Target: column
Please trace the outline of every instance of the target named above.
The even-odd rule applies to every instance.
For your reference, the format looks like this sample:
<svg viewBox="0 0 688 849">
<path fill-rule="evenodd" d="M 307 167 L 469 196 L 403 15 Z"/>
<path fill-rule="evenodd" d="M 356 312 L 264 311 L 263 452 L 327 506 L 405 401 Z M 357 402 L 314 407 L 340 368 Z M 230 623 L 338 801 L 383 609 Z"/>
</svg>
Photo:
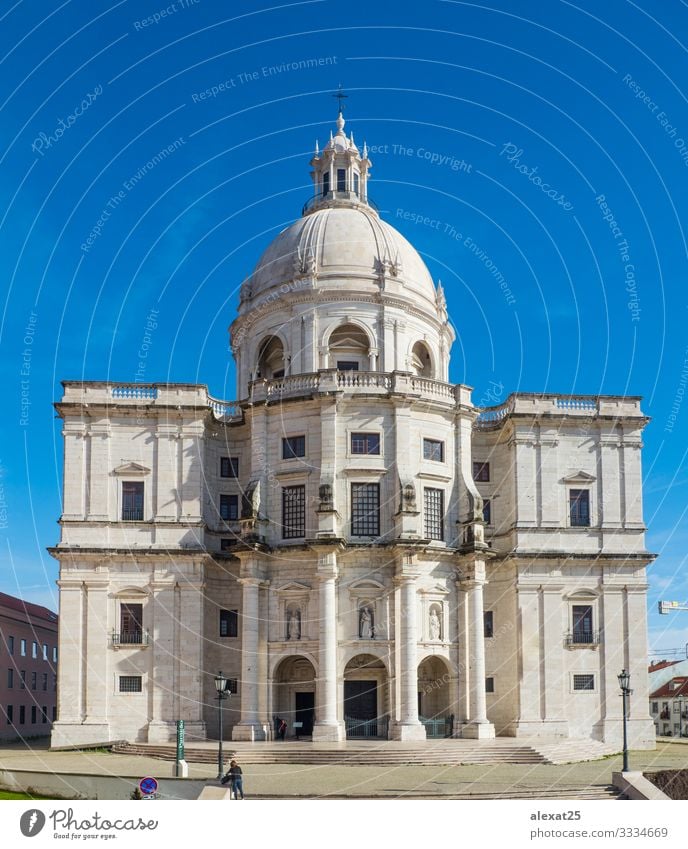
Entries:
<svg viewBox="0 0 688 849">
<path fill-rule="evenodd" d="M 83 520 L 85 516 L 85 484 L 86 480 L 85 459 L 85 448 L 86 438 L 83 424 L 79 423 L 76 425 L 66 424 L 63 431 L 64 445 L 63 520 Z"/>
<path fill-rule="evenodd" d="M 426 740 L 426 732 L 418 717 L 418 671 L 417 648 L 418 639 L 417 616 L 417 581 L 416 554 L 404 553 L 401 557 L 395 581 L 397 588 L 398 600 L 397 615 L 395 619 L 395 639 L 396 649 L 399 703 L 397 711 L 397 719 L 392 729 L 392 738 L 396 740 Z"/>
<path fill-rule="evenodd" d="M 60 614 L 62 618 L 59 630 L 58 645 L 58 720 L 52 726 L 51 747 L 74 745 L 83 742 L 83 729 L 81 725 L 84 717 L 83 685 L 85 652 L 83 647 L 84 605 L 85 594 L 82 581 L 71 581 L 60 579 L 58 583 L 60 594 Z"/>
<path fill-rule="evenodd" d="M 622 521 L 626 529 L 644 530 L 642 502 L 641 447 L 641 429 L 631 425 L 624 428 L 623 443 L 621 450 L 622 504 L 623 504 Z"/>
<path fill-rule="evenodd" d="M 241 631 L 242 637 L 241 655 L 242 667 L 240 690 L 241 720 L 233 729 L 232 739 L 238 741 L 254 741 L 266 739 L 266 732 L 259 720 L 259 650 L 260 638 L 259 599 L 261 580 L 256 574 L 244 574 L 256 570 L 242 562 L 242 576 L 238 579 L 242 587 Z"/>
<path fill-rule="evenodd" d="M 316 683 L 316 720 L 313 731 L 313 742 L 336 742 L 345 740 L 345 727 L 343 721 L 338 719 L 337 702 L 337 684 L 338 676 L 337 651 L 338 647 L 337 624 L 336 585 L 338 573 L 335 550 L 319 555 L 317 573 L 320 584 L 319 589 L 319 668 Z"/>
<path fill-rule="evenodd" d="M 518 630 L 517 652 L 521 669 L 518 685 L 518 703 L 515 710 L 516 720 L 513 726 L 513 736 L 529 736 L 537 734 L 541 727 L 540 680 L 539 585 L 516 585 L 516 622 Z"/>
<path fill-rule="evenodd" d="M 542 675 L 542 697 L 544 704 L 543 716 L 547 726 L 544 733 L 553 737 L 569 737 L 569 728 L 564 709 L 564 693 L 568 686 L 567 664 L 564 659 L 564 648 L 562 636 L 562 611 L 564 586 L 551 584 L 541 587 L 542 623 L 540 630 L 540 652 Z"/>
<path fill-rule="evenodd" d="M 483 588 L 485 580 L 479 577 L 480 571 L 485 572 L 483 563 L 481 571 L 476 561 L 475 576 L 463 583 L 466 593 L 470 651 L 469 670 L 469 722 L 463 727 L 463 737 L 474 739 L 486 739 L 495 737 L 494 726 L 487 719 L 485 684 L 484 610 L 483 601 Z"/>
<path fill-rule="evenodd" d="M 161 580 L 162 574 L 154 575 L 150 585 L 152 593 L 149 618 L 152 643 L 149 650 L 152 654 L 149 669 L 148 697 L 150 718 L 147 731 L 147 742 L 152 743 L 168 743 L 173 739 L 174 729 L 173 703 L 175 690 L 175 674 L 176 650 L 175 630 L 177 626 L 175 619 L 175 579 Z"/>
<path fill-rule="evenodd" d="M 108 621 L 107 612 L 109 581 L 105 575 L 102 579 L 89 579 L 85 581 L 85 654 L 86 662 L 85 685 L 85 715 L 84 724 L 89 726 L 89 737 L 91 741 L 104 741 L 110 739 L 110 726 L 108 720 L 108 696 L 112 691 L 113 686 L 107 661 L 108 645 Z"/>
<path fill-rule="evenodd" d="M 630 749 L 652 749 L 655 745 L 656 737 L 654 724 L 649 714 L 649 698 L 646 662 L 647 632 L 647 613 L 646 596 L 648 587 L 644 582 L 644 577 L 635 584 L 626 586 L 624 596 L 626 612 L 624 619 L 627 632 L 624 636 L 628 648 L 625 668 L 631 673 L 630 686 L 633 691 L 629 701 L 628 739 Z"/>
<path fill-rule="evenodd" d="M 601 479 L 598 483 L 597 491 L 598 495 L 597 512 L 602 528 L 621 528 L 621 507 L 622 495 L 621 491 L 622 475 L 620 468 L 619 459 L 620 444 L 618 434 L 615 427 L 601 430 L 599 440 L 599 466 L 601 470 Z"/>
<path fill-rule="evenodd" d="M 459 730 L 469 719 L 469 703 L 468 698 L 470 683 L 469 667 L 470 663 L 468 617 L 468 609 L 465 591 L 460 581 L 456 581 L 457 591 L 457 626 L 458 648 L 458 712 L 456 718 L 455 729 Z"/>
<path fill-rule="evenodd" d="M 181 513 L 183 521 L 193 523 L 201 520 L 202 486 L 202 468 L 201 453 L 203 434 L 203 425 L 188 422 L 183 425 L 183 431 L 180 435 L 181 441 L 181 478 L 178 483 L 182 506 Z"/>
<path fill-rule="evenodd" d="M 157 441 L 157 466 L 155 472 L 156 489 L 155 494 L 155 521 L 177 521 L 178 515 L 178 497 L 176 484 L 178 464 L 177 439 L 176 426 L 173 430 L 162 426 L 156 435 Z"/>
<path fill-rule="evenodd" d="M 187 573 L 175 588 L 176 620 L 177 624 L 175 636 L 176 648 L 175 692 L 174 697 L 177 707 L 171 720 L 184 719 L 188 739 L 204 739 L 206 735 L 206 728 L 203 716 L 204 700 L 201 696 L 204 685 L 203 661 L 204 607 L 205 584 Z M 198 562 L 198 572 L 202 573 L 202 564 Z M 188 696 L 198 693 L 198 697 Z"/>
<path fill-rule="evenodd" d="M 536 506 L 535 445 L 531 435 L 515 436 L 512 443 L 514 447 L 514 463 L 516 520 L 518 525 L 522 527 L 533 527 L 537 525 Z"/>
<path fill-rule="evenodd" d="M 559 494 L 559 482 L 560 476 L 558 466 L 558 431 L 554 428 L 547 428 L 541 427 L 538 448 L 539 459 L 538 466 L 539 478 L 538 483 L 538 498 L 539 502 L 538 517 L 539 524 L 551 527 L 557 527 L 561 525 L 561 502 Z"/>
<path fill-rule="evenodd" d="M 90 441 L 90 465 L 88 477 L 89 509 L 88 518 L 92 520 L 109 521 L 109 499 L 110 473 L 109 440 L 110 433 L 108 424 L 94 426 L 91 430 L 89 437 Z"/>
<path fill-rule="evenodd" d="M 622 584 L 613 585 L 605 582 L 599 602 L 599 624 L 603 637 L 600 650 L 601 657 L 600 694 L 603 738 L 604 742 L 621 746 L 622 736 L 622 700 L 617 676 L 627 664 L 627 657 L 624 649 L 626 636 L 624 623 L 623 600 L 624 588 Z M 641 657 L 646 657 L 646 651 L 644 647 Z"/>
</svg>

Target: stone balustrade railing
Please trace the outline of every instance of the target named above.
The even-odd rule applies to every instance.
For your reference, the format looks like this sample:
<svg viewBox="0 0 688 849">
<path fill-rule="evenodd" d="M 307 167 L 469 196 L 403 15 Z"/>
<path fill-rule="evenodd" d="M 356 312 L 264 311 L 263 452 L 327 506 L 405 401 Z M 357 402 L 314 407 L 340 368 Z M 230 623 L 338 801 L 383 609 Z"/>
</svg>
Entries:
<svg viewBox="0 0 688 849">
<path fill-rule="evenodd" d="M 510 415 L 548 415 L 559 416 L 566 415 L 585 416 L 642 417 L 640 406 L 640 398 L 636 396 L 595 396 L 575 395 L 567 396 L 551 394 L 514 393 L 503 404 L 481 409 L 475 424 L 479 429 L 489 429 L 500 425 L 503 419 Z"/>
</svg>

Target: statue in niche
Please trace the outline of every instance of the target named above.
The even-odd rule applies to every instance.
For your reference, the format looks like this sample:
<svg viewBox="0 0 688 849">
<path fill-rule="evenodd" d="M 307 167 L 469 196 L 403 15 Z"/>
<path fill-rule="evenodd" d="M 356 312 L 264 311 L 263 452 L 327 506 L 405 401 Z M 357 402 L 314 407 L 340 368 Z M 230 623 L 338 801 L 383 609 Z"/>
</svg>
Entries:
<svg viewBox="0 0 688 849">
<path fill-rule="evenodd" d="M 430 612 L 429 623 L 430 639 L 434 641 L 436 640 L 440 640 L 441 636 L 441 623 L 436 609 L 432 608 Z"/>
<path fill-rule="evenodd" d="M 287 627 L 287 638 L 290 640 L 299 640 L 301 636 L 300 613 L 299 609 L 291 609 L 288 620 Z"/>
<path fill-rule="evenodd" d="M 372 612 L 368 606 L 361 609 L 359 619 L 359 635 L 361 639 L 373 639 L 374 633 Z"/>
<path fill-rule="evenodd" d="M 402 485 L 401 502 L 401 511 L 415 511 L 416 507 L 416 490 L 414 484 L 410 482 L 407 482 Z"/>
<path fill-rule="evenodd" d="M 319 509 L 322 511 L 333 510 L 333 494 L 332 485 L 326 482 L 319 485 Z"/>
</svg>

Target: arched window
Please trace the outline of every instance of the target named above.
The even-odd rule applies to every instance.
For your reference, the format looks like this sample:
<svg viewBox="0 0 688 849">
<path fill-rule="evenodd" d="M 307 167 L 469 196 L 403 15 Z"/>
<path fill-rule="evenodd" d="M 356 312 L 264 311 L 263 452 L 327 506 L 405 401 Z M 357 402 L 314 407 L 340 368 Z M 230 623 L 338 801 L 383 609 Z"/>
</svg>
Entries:
<svg viewBox="0 0 688 849">
<path fill-rule="evenodd" d="M 263 341 L 259 349 L 256 377 L 269 379 L 283 377 L 285 372 L 284 357 L 284 351 L 282 343 L 278 337 L 270 336 Z"/>
<path fill-rule="evenodd" d="M 322 182 L 322 194 L 327 195 L 330 190 L 330 176 L 329 172 L 323 173 Z"/>
<path fill-rule="evenodd" d="M 329 340 L 329 367 L 342 370 L 366 371 L 369 367 L 369 340 L 364 330 L 354 324 L 344 324 L 333 331 Z"/>
<path fill-rule="evenodd" d="M 429 351 L 425 343 L 419 341 L 414 344 L 412 349 L 410 367 L 411 371 L 418 376 L 433 378 L 433 374 L 432 363 Z"/>
</svg>

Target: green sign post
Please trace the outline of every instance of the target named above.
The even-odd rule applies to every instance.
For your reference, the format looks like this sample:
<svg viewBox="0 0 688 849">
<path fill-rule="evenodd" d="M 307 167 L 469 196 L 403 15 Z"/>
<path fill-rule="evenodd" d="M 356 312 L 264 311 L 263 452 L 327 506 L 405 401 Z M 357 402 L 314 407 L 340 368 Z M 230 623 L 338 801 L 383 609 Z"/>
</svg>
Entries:
<svg viewBox="0 0 688 849">
<path fill-rule="evenodd" d="M 184 731 L 185 725 L 184 720 L 177 720 L 176 726 L 177 730 L 176 740 L 177 748 L 176 758 L 177 762 L 184 760 Z"/>
</svg>

